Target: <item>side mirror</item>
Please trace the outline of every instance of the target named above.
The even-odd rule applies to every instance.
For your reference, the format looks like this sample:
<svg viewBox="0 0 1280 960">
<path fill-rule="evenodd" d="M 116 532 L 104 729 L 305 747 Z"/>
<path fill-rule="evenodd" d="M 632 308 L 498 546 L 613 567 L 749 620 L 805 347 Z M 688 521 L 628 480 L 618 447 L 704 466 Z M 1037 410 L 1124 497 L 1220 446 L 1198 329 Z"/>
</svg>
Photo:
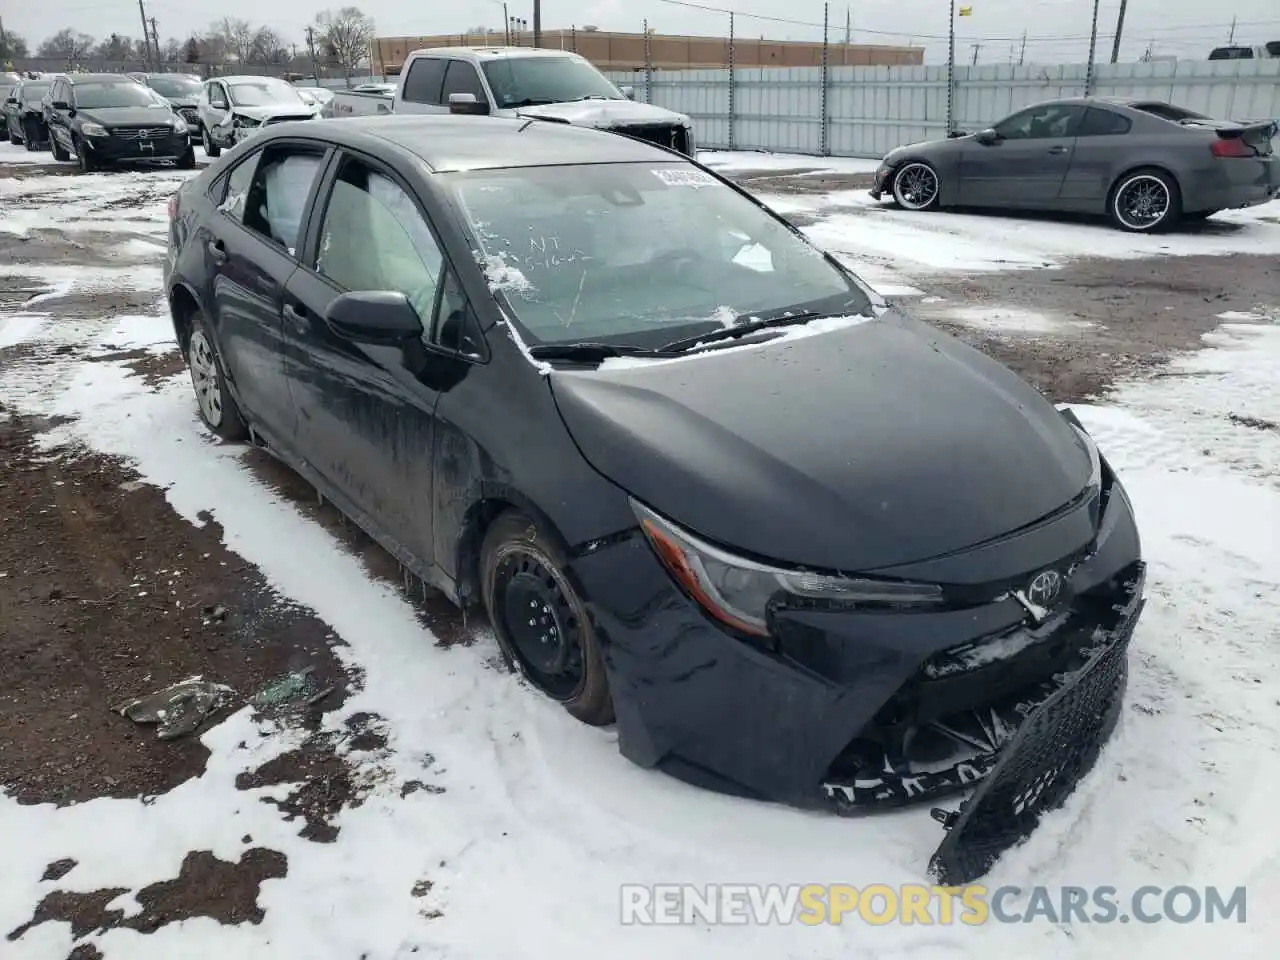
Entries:
<svg viewBox="0 0 1280 960">
<path fill-rule="evenodd" d="M 628 100 L 635 100 L 635 90 L 633 86 L 628 85 L 620 87 L 620 91 Z"/>
<path fill-rule="evenodd" d="M 70 108 L 67 102 L 63 100 L 56 100 L 51 102 L 51 108 L 58 110 L 66 110 Z"/>
<path fill-rule="evenodd" d="M 986 145 L 990 145 L 998 142 L 1001 138 L 994 128 L 987 128 L 978 132 L 975 136 L 975 140 L 979 143 Z"/>
<path fill-rule="evenodd" d="M 477 100 L 476 95 L 469 93 L 453 93 L 448 96 L 450 114 L 471 115 L 489 115 L 490 107 L 487 101 L 483 102 Z"/>
<path fill-rule="evenodd" d="M 343 294 L 330 303 L 325 320 L 336 334 L 353 342 L 373 345 L 398 346 L 421 336 L 423 332 L 421 319 L 404 294 L 393 291 L 365 291 Z"/>
</svg>

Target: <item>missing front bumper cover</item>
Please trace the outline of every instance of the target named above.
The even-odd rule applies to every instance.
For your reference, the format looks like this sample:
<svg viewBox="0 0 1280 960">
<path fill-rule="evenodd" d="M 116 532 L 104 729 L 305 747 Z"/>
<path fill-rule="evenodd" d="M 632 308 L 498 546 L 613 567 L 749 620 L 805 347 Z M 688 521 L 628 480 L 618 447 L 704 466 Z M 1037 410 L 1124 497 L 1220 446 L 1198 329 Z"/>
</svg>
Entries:
<svg viewBox="0 0 1280 960">
<path fill-rule="evenodd" d="M 969 789 L 975 792 L 954 811 L 934 809 L 934 816 L 949 832 L 931 861 L 931 870 L 942 883 L 965 883 L 982 876 L 1000 854 L 1029 835 L 1045 812 L 1059 806 L 1092 765 L 1116 723 L 1127 675 L 1127 648 L 1143 604 L 1144 566 L 1139 562 L 1128 571 L 1104 622 L 1090 624 L 1071 642 L 1029 644 L 1015 651 L 1021 658 L 1053 656 L 1053 676 L 1002 695 L 998 692 L 1010 677 L 999 669 L 1011 669 L 1012 659 L 992 673 L 989 668 L 977 676 L 992 686 L 990 703 L 954 714 L 922 716 L 906 751 L 900 742 L 876 755 L 882 769 L 870 770 L 867 756 L 853 760 L 857 775 L 840 776 L 837 762 L 823 787 L 830 806 L 840 815 L 855 815 L 869 808 L 901 805 L 939 798 Z M 930 752 L 939 759 L 928 763 Z"/>
</svg>

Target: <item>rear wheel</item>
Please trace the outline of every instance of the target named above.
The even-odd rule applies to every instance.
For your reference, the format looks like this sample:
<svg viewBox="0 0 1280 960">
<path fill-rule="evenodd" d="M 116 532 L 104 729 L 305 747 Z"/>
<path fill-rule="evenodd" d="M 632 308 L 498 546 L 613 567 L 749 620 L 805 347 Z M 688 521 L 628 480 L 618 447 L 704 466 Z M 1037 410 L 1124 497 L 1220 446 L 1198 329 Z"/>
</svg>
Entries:
<svg viewBox="0 0 1280 960">
<path fill-rule="evenodd" d="M 213 141 L 207 128 L 202 125 L 201 130 L 202 144 L 206 155 L 210 158 L 216 158 L 220 156 L 221 150 Z"/>
<path fill-rule="evenodd" d="M 201 419 L 210 430 L 223 440 L 234 442 L 244 440 L 248 435 L 248 429 L 236 403 L 228 391 L 221 361 L 207 320 L 198 312 L 191 319 L 191 329 L 187 346 L 187 361 Z"/>
<path fill-rule="evenodd" d="M 1115 225 L 1129 232 L 1154 232 L 1174 226 L 1180 217 L 1181 198 L 1176 182 L 1167 174 L 1157 169 L 1145 169 L 1127 173 L 1117 181 L 1111 192 L 1108 205 L 1110 217 Z"/>
<path fill-rule="evenodd" d="M 598 639 L 583 602 L 566 575 L 567 558 L 559 545 L 526 516 L 511 510 L 497 518 L 487 532 L 481 552 L 482 597 L 505 659 L 541 692 L 562 704 L 571 715 L 589 725 L 604 725 L 614 722 L 614 712 Z"/>
<path fill-rule="evenodd" d="M 940 180 L 936 171 L 931 165 L 922 161 L 911 161 L 906 163 L 894 174 L 892 184 L 892 194 L 897 204 L 906 210 L 919 211 L 934 209 L 938 206 L 940 196 Z"/>
</svg>

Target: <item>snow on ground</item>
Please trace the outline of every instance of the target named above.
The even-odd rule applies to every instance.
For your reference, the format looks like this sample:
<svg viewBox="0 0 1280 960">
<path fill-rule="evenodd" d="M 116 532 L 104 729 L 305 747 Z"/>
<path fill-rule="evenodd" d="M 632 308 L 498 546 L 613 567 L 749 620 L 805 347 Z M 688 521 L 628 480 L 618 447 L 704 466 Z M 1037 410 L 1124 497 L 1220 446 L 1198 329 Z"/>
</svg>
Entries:
<svg viewBox="0 0 1280 960">
<path fill-rule="evenodd" d="M 881 272 L 886 282 L 910 283 L 912 277 L 942 271 L 999 271 L 1058 267 L 1071 260 L 1087 257 L 1122 259 L 1201 255 L 1280 254 L 1280 200 L 1245 210 L 1222 212 L 1203 224 L 1170 233 L 1151 235 L 1126 234 L 1099 221 L 1074 221 L 1041 217 L 1012 217 L 944 211 L 919 214 L 893 208 L 887 201 L 875 202 L 866 191 L 845 191 L 823 195 L 767 195 L 760 198 L 783 213 L 811 213 L 822 219 L 803 228 L 807 235 L 831 252 L 877 263 L 893 262 Z"/>
<path fill-rule="evenodd" d="M 735 151 L 706 150 L 698 152 L 697 160 L 705 166 L 723 174 L 741 171 L 772 171 L 783 172 L 801 170 L 814 174 L 840 173 L 844 174 L 873 173 L 879 165 L 879 160 L 837 157 L 818 157 L 809 155 L 765 152 L 761 151 Z"/>
<path fill-rule="evenodd" d="M 1109 884 L 1127 893 L 1144 884 L 1249 885 L 1248 925 L 918 925 L 621 927 L 618 885 L 637 881 L 919 883 L 940 831 L 923 809 L 848 821 L 717 796 L 631 766 L 618 755 L 612 731 L 585 728 L 490 665 L 493 642 L 445 649 L 432 643 L 405 600 L 247 469 L 236 449 L 216 444 L 199 426 L 189 385 L 180 375 L 153 393 L 123 365 L 58 359 L 28 368 L 11 363 L 0 383 L 0 403 L 19 411 L 77 418 L 46 437 L 128 457 L 193 524 L 207 510 L 222 527 L 229 547 L 259 568 L 284 598 L 313 609 L 342 639 L 365 684 L 326 725 L 366 710 L 386 718 L 388 750 L 364 762 L 371 792 L 363 805 L 340 813 L 336 843 L 310 844 L 261 797 L 281 790 L 237 791 L 235 777 L 296 745 L 296 735 L 236 713 L 202 736 L 212 755 L 206 774 L 151 802 L 105 799 L 67 808 L 23 807 L 0 796 L 6 862 L 0 874 L 0 933 L 20 925 L 49 889 L 137 888 L 175 876 L 186 851 L 204 849 L 234 862 L 244 836 L 287 855 L 288 875 L 262 884 L 263 924 L 226 927 L 200 918 L 162 927 L 151 935 L 117 929 L 93 938 L 108 960 L 243 958 L 565 957 L 836 958 L 843 960 L 989 960 L 991 956 L 1096 958 L 1271 957 L 1280 923 L 1265 907 L 1279 896 L 1280 715 L 1274 679 L 1280 669 L 1280 434 L 1228 419 L 1232 412 L 1280 422 L 1280 328 L 1232 322 L 1170 376 L 1124 387 L 1111 404 L 1076 408 L 1131 491 L 1151 566 L 1148 608 L 1136 636 L 1126 714 L 1097 769 L 1027 842 L 996 865 L 988 884 Z M 133 317 L 104 322 L 54 320 L 33 304 L 0 319 L 0 343 L 88 343 L 97 354 L 125 343 L 162 349 L 171 334 L 167 317 Z M 982 219 L 984 244 L 993 232 L 1018 263 L 1064 248 L 1074 226 Z M 67 925 L 47 922 L 5 947 L 5 960 L 62 960 L 74 943 Z M 823 236 L 856 252 L 891 222 L 923 234 L 971 229 L 941 214 L 922 227 L 876 212 L 876 232 L 851 215 L 844 234 L 830 226 Z M 977 234 L 937 238 L 933 261 L 963 268 L 976 259 Z M 69 290 L 123 282 L 118 271 L 78 270 Z M 80 864 L 56 885 L 38 880 L 47 864 L 67 856 Z M 400 796 L 400 785 L 416 778 L 448 789 Z M 425 899 L 410 895 L 419 879 L 434 884 Z M 132 275 L 135 283 L 157 283 L 148 266 Z"/>
</svg>

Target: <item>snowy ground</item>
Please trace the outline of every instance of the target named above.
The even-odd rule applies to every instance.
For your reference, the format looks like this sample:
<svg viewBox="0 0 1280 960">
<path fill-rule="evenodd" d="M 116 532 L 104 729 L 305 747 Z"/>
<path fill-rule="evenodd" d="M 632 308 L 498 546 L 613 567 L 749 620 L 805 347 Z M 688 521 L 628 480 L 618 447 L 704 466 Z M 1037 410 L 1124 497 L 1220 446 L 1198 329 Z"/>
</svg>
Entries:
<svg viewBox="0 0 1280 960">
<path fill-rule="evenodd" d="M 924 810 L 846 821 L 715 796 L 634 767 L 618 756 L 612 732 L 584 728 L 492 666 L 492 641 L 448 649 L 432 644 L 405 598 L 247 468 L 241 451 L 215 444 L 199 426 L 188 382 L 179 374 L 153 389 L 120 362 L 88 363 L 79 356 L 133 347 L 168 352 L 172 334 L 160 300 L 158 260 L 144 245 L 163 243 L 163 194 L 181 174 L 0 179 L 0 234 L 40 237 L 52 224 L 68 238 L 121 229 L 104 211 L 131 191 L 148 190 L 124 237 L 93 236 L 85 267 L 0 264 L 0 274 L 45 287 L 45 301 L 0 296 L 0 347 L 21 347 L 0 363 L 0 405 L 15 413 L 72 418 L 46 435 L 45 445 L 77 444 L 129 458 L 191 524 L 215 517 L 230 548 L 263 573 L 284 599 L 311 609 L 346 642 L 339 654 L 362 673 L 362 688 L 324 721 L 332 730 L 362 711 L 384 718 L 386 748 L 349 757 L 365 777 L 365 803 L 340 812 L 335 843 L 313 844 L 263 798 L 281 789 L 239 790 L 235 777 L 296 746 L 302 734 L 238 711 L 202 736 L 211 753 L 204 775 L 154 799 L 100 799 L 67 807 L 23 806 L 0 795 L 6 869 L 0 872 L 0 935 L 24 924 L 49 892 L 124 888 L 114 905 L 135 913 L 138 889 L 176 876 L 189 850 L 234 862 L 251 841 L 287 856 L 288 875 L 261 884 L 261 924 L 190 919 L 146 933 L 121 928 L 87 935 L 108 960 L 236 958 L 580 957 L 815 958 L 917 960 L 1150 957 L 1273 957 L 1280 923 L 1267 907 L 1280 897 L 1280 698 L 1280 325 L 1280 290 L 1255 313 L 1233 316 L 1162 377 L 1122 383 L 1106 403 L 1077 408 L 1133 494 L 1150 566 L 1149 604 L 1135 641 L 1126 712 L 1097 769 L 1025 845 L 1003 858 L 989 884 L 1249 886 L 1249 924 L 900 926 L 621 928 L 618 885 L 640 881 L 918 883 L 940 832 Z M 1093 253 L 1130 257 L 1178 255 L 1191 243 L 1202 253 L 1280 251 L 1280 227 L 1252 215 L 1229 237 L 1126 238 L 1086 224 L 884 213 L 843 194 L 822 200 L 850 211 L 809 228 L 814 237 L 863 266 L 885 287 L 924 286 L 940 271 L 1007 270 Z M 68 923 L 40 923 L 0 951 L 7 960 L 62 960 L 77 942 Z M 114 295 L 138 297 L 135 313 L 94 314 L 94 304 Z M 41 881 L 46 866 L 67 857 L 78 864 L 60 880 Z M 402 792 L 408 781 L 426 781 L 444 791 Z"/>
</svg>

